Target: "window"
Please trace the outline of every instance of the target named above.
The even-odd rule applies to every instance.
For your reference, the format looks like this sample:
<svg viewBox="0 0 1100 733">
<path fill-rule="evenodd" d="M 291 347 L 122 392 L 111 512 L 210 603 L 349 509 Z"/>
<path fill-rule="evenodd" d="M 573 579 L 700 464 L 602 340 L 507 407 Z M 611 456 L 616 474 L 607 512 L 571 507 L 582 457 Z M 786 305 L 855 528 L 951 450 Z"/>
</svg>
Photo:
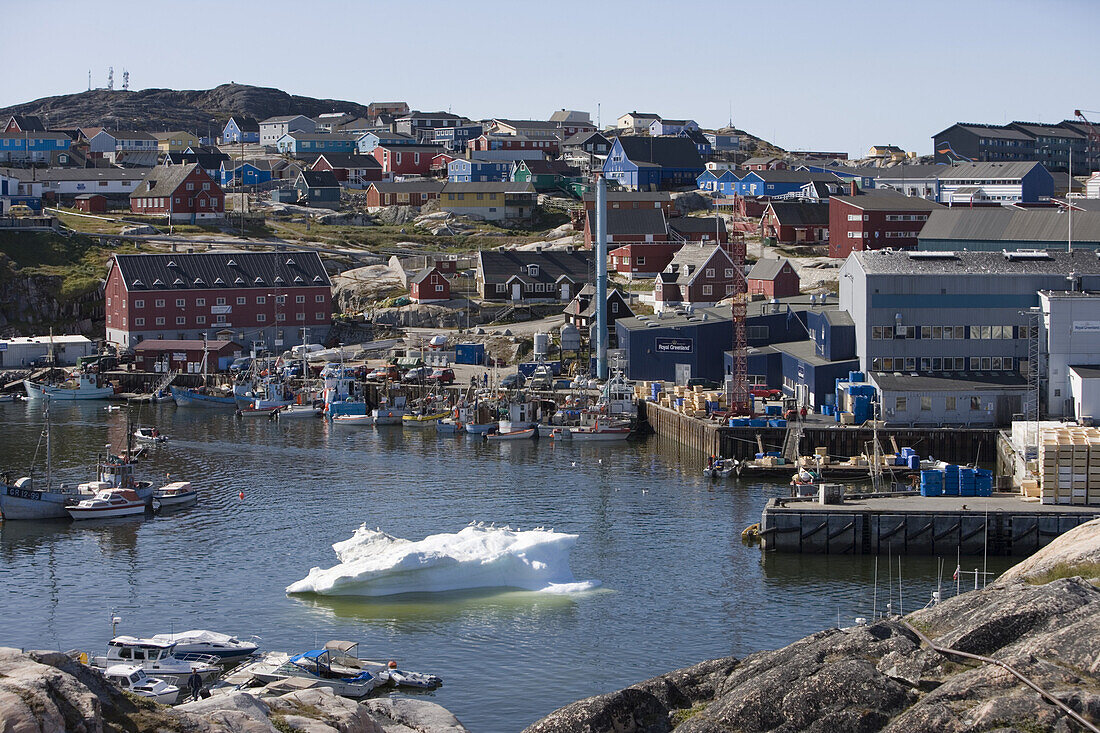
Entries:
<svg viewBox="0 0 1100 733">
<path fill-rule="evenodd" d="M 932 398 L 928 396 L 920 396 L 920 411 L 930 411 L 932 406 L 931 404 Z"/>
<path fill-rule="evenodd" d="M 217 298 L 216 299 L 216 305 L 225 305 L 227 300 L 223 297 L 219 297 Z"/>
<path fill-rule="evenodd" d="M 195 319 L 197 325 L 205 325 L 207 321 L 207 317 L 204 315 L 198 315 Z"/>
<path fill-rule="evenodd" d="M 734 292 L 734 285 L 732 284 L 727 284 L 725 287 L 725 291 L 727 295 L 735 293 Z"/>
<path fill-rule="evenodd" d="M 145 301 L 143 300 L 135 300 L 135 308 L 143 309 L 145 306 Z"/>
<path fill-rule="evenodd" d="M 734 276 L 734 269 L 732 268 L 726 268 L 724 271 L 724 277 L 729 278 L 733 278 Z"/>
<path fill-rule="evenodd" d="M 943 339 L 943 328 L 940 326 L 932 326 L 931 331 L 932 335 L 931 336 L 932 339 Z"/>
<path fill-rule="evenodd" d="M 948 411 L 954 411 L 957 409 L 956 404 L 957 397 L 953 396 L 947 396 L 945 399 L 945 409 Z"/>
<path fill-rule="evenodd" d="M 873 371 L 881 371 L 882 367 L 882 362 L 881 358 L 873 358 L 871 361 Z"/>
<path fill-rule="evenodd" d="M 991 369 L 991 357 L 981 357 L 980 362 L 980 369 L 987 371 Z"/>
<path fill-rule="evenodd" d="M 325 301 L 325 297 L 323 294 L 319 294 L 315 296 L 315 302 L 318 303 L 324 303 Z"/>
<path fill-rule="evenodd" d="M 242 296 L 238 296 L 236 299 L 236 304 L 239 305 L 245 305 L 246 303 L 246 297 Z"/>
<path fill-rule="evenodd" d="M 932 339 L 932 326 L 921 326 L 920 335 L 920 339 Z"/>
<path fill-rule="evenodd" d="M 325 318 L 325 314 L 322 312 L 316 312 L 315 315 L 315 320 L 319 321 L 323 321 Z"/>
<path fill-rule="evenodd" d="M 137 317 L 134 322 L 136 327 L 144 326 L 145 324 L 145 319 L 141 317 Z"/>
<path fill-rule="evenodd" d="M 715 268 L 706 268 L 705 273 L 705 277 L 708 278 L 714 278 L 715 276 Z"/>
<path fill-rule="evenodd" d="M 1002 357 L 1002 366 L 1003 370 L 1010 371 L 1013 369 L 1013 357 Z"/>
<path fill-rule="evenodd" d="M 305 321 L 305 314 L 301 312 L 300 312 L 296 314 L 296 320 L 299 321 Z"/>
<path fill-rule="evenodd" d="M 161 299 L 157 299 L 155 302 L 155 307 L 158 308 L 164 308 L 165 306 L 165 300 Z"/>
<path fill-rule="evenodd" d="M 872 340 L 879 340 L 883 339 L 883 327 L 879 326 L 872 326 Z"/>
<path fill-rule="evenodd" d="M 505 292 L 506 288 L 505 284 L 503 283 L 500 283 L 496 284 L 496 292 L 501 293 Z"/>
<path fill-rule="evenodd" d="M 894 367 L 894 358 L 884 357 L 882 360 L 882 366 L 884 371 L 893 371 Z"/>
<path fill-rule="evenodd" d="M 266 314 L 262 313 L 260 313 L 256 315 L 256 321 L 259 322 L 266 322 Z"/>
<path fill-rule="evenodd" d="M 276 313 L 276 321 L 281 322 L 286 320 L 285 313 Z"/>
<path fill-rule="evenodd" d="M 905 357 L 904 367 L 906 371 L 915 371 L 916 367 L 916 357 Z"/>
<path fill-rule="evenodd" d="M 106 301 L 107 306 L 111 306 L 112 302 L 111 298 L 109 296 Z"/>
<path fill-rule="evenodd" d="M 186 302 L 185 299 L 176 299 L 176 307 L 178 308 L 182 308 L 186 306 Z"/>
<path fill-rule="evenodd" d="M 1002 361 L 1001 357 L 992 357 L 990 369 L 996 371 L 1000 371 L 1002 367 Z"/>
<path fill-rule="evenodd" d="M 282 295 L 277 295 L 275 299 L 276 304 L 281 305 L 281 304 L 285 304 L 286 296 Z"/>
<path fill-rule="evenodd" d="M 903 396 L 898 396 L 895 400 L 895 409 L 898 411 L 905 411 L 907 408 L 907 398 Z"/>
<path fill-rule="evenodd" d="M 708 295 L 712 295 L 712 285 L 703 285 L 702 289 L 702 293 L 704 296 Z"/>
<path fill-rule="evenodd" d="M 858 214 L 847 214 L 847 221 L 851 222 L 854 221 L 861 221 L 862 217 Z"/>
<path fill-rule="evenodd" d="M 965 334 L 966 326 L 954 326 L 954 337 L 956 340 L 965 339 Z"/>
<path fill-rule="evenodd" d="M 748 326 L 746 335 L 748 339 L 767 339 L 769 336 L 769 326 Z"/>
<path fill-rule="evenodd" d="M 157 326 L 161 326 L 165 325 L 165 318 L 163 317 L 157 317 L 156 320 L 156 324 Z"/>
<path fill-rule="evenodd" d="M 190 182 L 189 181 L 186 185 L 186 190 L 191 191 L 195 190 L 194 189 L 194 183 Z"/>
<path fill-rule="evenodd" d="M 266 297 L 264 296 L 257 296 L 256 299 L 256 304 L 258 305 L 262 305 L 266 303 Z"/>
<path fill-rule="evenodd" d="M 207 304 L 205 298 L 196 298 L 195 305 L 198 307 L 203 307 Z"/>
<path fill-rule="evenodd" d="M 932 365 L 932 359 L 928 357 L 922 357 L 920 360 L 920 371 L 926 372 L 931 371 Z"/>
<path fill-rule="evenodd" d="M 186 323 L 186 317 L 182 316 L 177 316 L 176 319 L 176 325 L 185 325 Z"/>
<path fill-rule="evenodd" d="M 981 400 L 979 396 L 972 396 L 970 399 L 970 411 L 977 411 L 981 410 Z"/>
<path fill-rule="evenodd" d="M 216 323 L 218 324 L 222 324 L 226 323 L 226 317 L 224 314 L 220 314 L 216 316 Z"/>
<path fill-rule="evenodd" d="M 937 372 L 943 370 L 943 359 L 939 357 L 933 357 L 932 360 L 932 370 Z"/>
<path fill-rule="evenodd" d="M 298 303 L 304 303 L 305 301 L 305 296 L 303 295 L 297 295 L 295 298 L 295 302 Z"/>
</svg>

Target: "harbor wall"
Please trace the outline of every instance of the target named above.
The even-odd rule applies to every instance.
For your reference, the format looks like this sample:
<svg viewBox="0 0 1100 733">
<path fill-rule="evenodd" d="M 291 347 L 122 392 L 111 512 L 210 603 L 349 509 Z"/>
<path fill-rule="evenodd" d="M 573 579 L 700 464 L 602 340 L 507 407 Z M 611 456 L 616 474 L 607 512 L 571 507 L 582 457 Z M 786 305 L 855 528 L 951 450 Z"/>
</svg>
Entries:
<svg viewBox="0 0 1100 733">
<path fill-rule="evenodd" d="M 836 505 L 825 508 L 800 507 L 794 504 L 779 507 L 774 499 L 763 511 L 760 528 L 761 549 L 779 552 L 825 554 L 956 555 L 981 555 L 987 551 L 990 556 L 1027 556 L 1048 544 L 1061 534 L 1100 516 L 1100 507 L 1093 511 L 1061 511 L 1037 512 L 1026 509 L 989 512 L 905 508 L 869 510 Z"/>
<path fill-rule="evenodd" d="M 766 450 L 781 450 L 787 432 L 787 428 L 755 427 L 730 427 L 691 417 L 649 401 L 642 401 L 638 410 L 659 437 L 676 443 L 702 457 L 714 455 L 730 458 L 752 458 L 758 450 L 757 435 L 763 442 Z M 899 446 L 913 447 L 924 459 L 929 456 L 953 463 L 969 464 L 978 461 L 992 464 L 997 454 L 996 441 L 999 432 L 995 429 L 961 428 L 942 429 L 930 428 L 886 428 L 879 429 L 879 441 L 886 453 L 892 452 L 890 437 L 894 438 Z M 809 423 L 803 429 L 800 453 L 808 454 L 818 447 L 826 447 L 831 456 L 852 456 L 867 452 L 874 439 L 874 431 L 870 428 Z"/>
</svg>

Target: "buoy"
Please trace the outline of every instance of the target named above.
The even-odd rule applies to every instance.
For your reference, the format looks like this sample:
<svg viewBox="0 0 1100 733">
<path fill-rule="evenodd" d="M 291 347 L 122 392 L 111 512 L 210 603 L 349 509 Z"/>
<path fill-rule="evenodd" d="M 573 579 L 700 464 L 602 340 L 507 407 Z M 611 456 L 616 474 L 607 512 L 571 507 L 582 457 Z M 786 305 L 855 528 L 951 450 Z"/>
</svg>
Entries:
<svg viewBox="0 0 1100 733">
<path fill-rule="evenodd" d="M 392 660 L 390 660 L 387 666 L 391 669 L 396 669 L 397 665 L 396 661 Z"/>
<path fill-rule="evenodd" d="M 243 500 L 244 498 L 244 493 L 243 491 L 244 490 L 240 491 L 238 495 L 240 500 Z"/>
</svg>

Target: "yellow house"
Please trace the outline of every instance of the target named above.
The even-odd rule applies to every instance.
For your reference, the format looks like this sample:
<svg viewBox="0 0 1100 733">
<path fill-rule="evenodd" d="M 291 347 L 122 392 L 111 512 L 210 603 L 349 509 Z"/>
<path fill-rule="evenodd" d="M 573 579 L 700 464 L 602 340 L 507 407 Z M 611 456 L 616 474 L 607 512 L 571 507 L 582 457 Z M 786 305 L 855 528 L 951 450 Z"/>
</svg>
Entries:
<svg viewBox="0 0 1100 733">
<path fill-rule="evenodd" d="M 162 153 L 177 152 L 181 152 L 190 147 L 199 145 L 199 137 L 190 133 L 177 130 L 178 131 L 158 132 L 152 133 L 158 142 L 158 152 Z"/>
<path fill-rule="evenodd" d="M 875 158 L 881 158 L 891 162 L 896 162 L 905 159 L 907 153 L 896 145 L 875 145 L 870 147 L 869 153 L 868 157 Z"/>
<path fill-rule="evenodd" d="M 506 219 L 528 219 L 533 215 L 537 200 L 537 195 L 531 183 L 527 182 L 446 182 L 439 199 L 441 209 L 459 215 L 467 215 L 479 219 L 492 221 Z"/>
</svg>

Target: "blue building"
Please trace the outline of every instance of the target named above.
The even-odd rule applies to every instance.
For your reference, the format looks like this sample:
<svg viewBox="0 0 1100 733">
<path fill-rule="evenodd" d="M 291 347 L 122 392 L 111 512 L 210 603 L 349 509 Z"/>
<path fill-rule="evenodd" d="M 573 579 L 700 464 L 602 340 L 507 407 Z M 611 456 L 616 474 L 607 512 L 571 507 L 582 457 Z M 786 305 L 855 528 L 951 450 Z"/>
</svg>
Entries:
<svg viewBox="0 0 1100 733">
<path fill-rule="evenodd" d="M 484 127 L 480 124 L 472 123 L 453 127 L 435 128 L 433 132 L 432 143 L 443 145 L 448 151 L 464 151 L 469 140 L 476 138 L 483 134 Z"/>
<path fill-rule="evenodd" d="M 707 158 L 712 154 L 713 150 L 710 140 L 697 129 L 684 129 L 678 133 L 678 137 L 686 138 L 690 140 L 695 144 L 697 151 L 701 157 Z"/>
<path fill-rule="evenodd" d="M 222 187 L 263 184 L 272 180 L 272 174 L 270 161 L 266 160 L 251 161 L 247 160 L 228 160 L 221 163 L 219 180 Z"/>
<path fill-rule="evenodd" d="M 604 164 L 603 171 L 605 177 L 630 190 L 655 190 L 694 187 L 698 176 L 704 172 L 705 167 L 696 147 L 690 139 L 677 137 L 662 137 L 625 136 L 616 138 Z"/>
<path fill-rule="evenodd" d="M 311 206 L 330 208 L 338 208 L 340 203 L 341 189 L 339 182 L 331 171 L 311 171 L 307 170 L 300 173 L 295 183 L 299 202 Z"/>
<path fill-rule="evenodd" d="M 24 162 L 28 161 L 49 163 L 54 153 L 68 151 L 72 141 L 68 134 L 56 132 L 40 132 L 10 132 L 0 133 L 0 162 Z"/>
<path fill-rule="evenodd" d="M 707 169 L 696 180 L 697 188 L 719 195 L 732 196 L 735 192 L 736 185 L 739 181 L 738 172 L 730 169 L 720 170 L 711 170 Z"/>
<path fill-rule="evenodd" d="M 718 132 L 705 132 L 704 135 L 711 144 L 713 151 L 720 152 L 728 152 L 740 150 L 740 139 L 738 135 L 734 133 Z"/>
<path fill-rule="evenodd" d="M 742 196 L 762 196 L 775 197 L 787 194 L 798 194 L 806 184 L 815 182 L 830 183 L 836 183 L 840 181 L 833 173 L 812 173 L 807 171 L 789 170 L 754 170 L 746 173 L 737 183 L 733 184 L 734 192 Z"/>
<path fill-rule="evenodd" d="M 252 118 L 235 116 L 230 118 L 223 130 L 222 137 L 223 143 L 259 143 L 260 133 L 258 121 Z"/>
<path fill-rule="evenodd" d="M 457 159 L 448 164 L 448 182 L 500 182 L 509 180 L 512 165 L 511 161 L 496 161 Z"/>
<path fill-rule="evenodd" d="M 365 133 L 356 140 L 356 147 L 360 154 L 370 155 L 378 146 L 414 145 L 418 144 L 416 137 L 400 133 L 378 130 Z"/>
<path fill-rule="evenodd" d="M 332 133 L 315 133 L 291 132 L 284 135 L 277 141 L 276 146 L 280 153 L 287 154 L 297 157 L 310 157 L 324 153 L 351 153 L 356 151 L 356 140 L 355 136 Z"/>
</svg>

